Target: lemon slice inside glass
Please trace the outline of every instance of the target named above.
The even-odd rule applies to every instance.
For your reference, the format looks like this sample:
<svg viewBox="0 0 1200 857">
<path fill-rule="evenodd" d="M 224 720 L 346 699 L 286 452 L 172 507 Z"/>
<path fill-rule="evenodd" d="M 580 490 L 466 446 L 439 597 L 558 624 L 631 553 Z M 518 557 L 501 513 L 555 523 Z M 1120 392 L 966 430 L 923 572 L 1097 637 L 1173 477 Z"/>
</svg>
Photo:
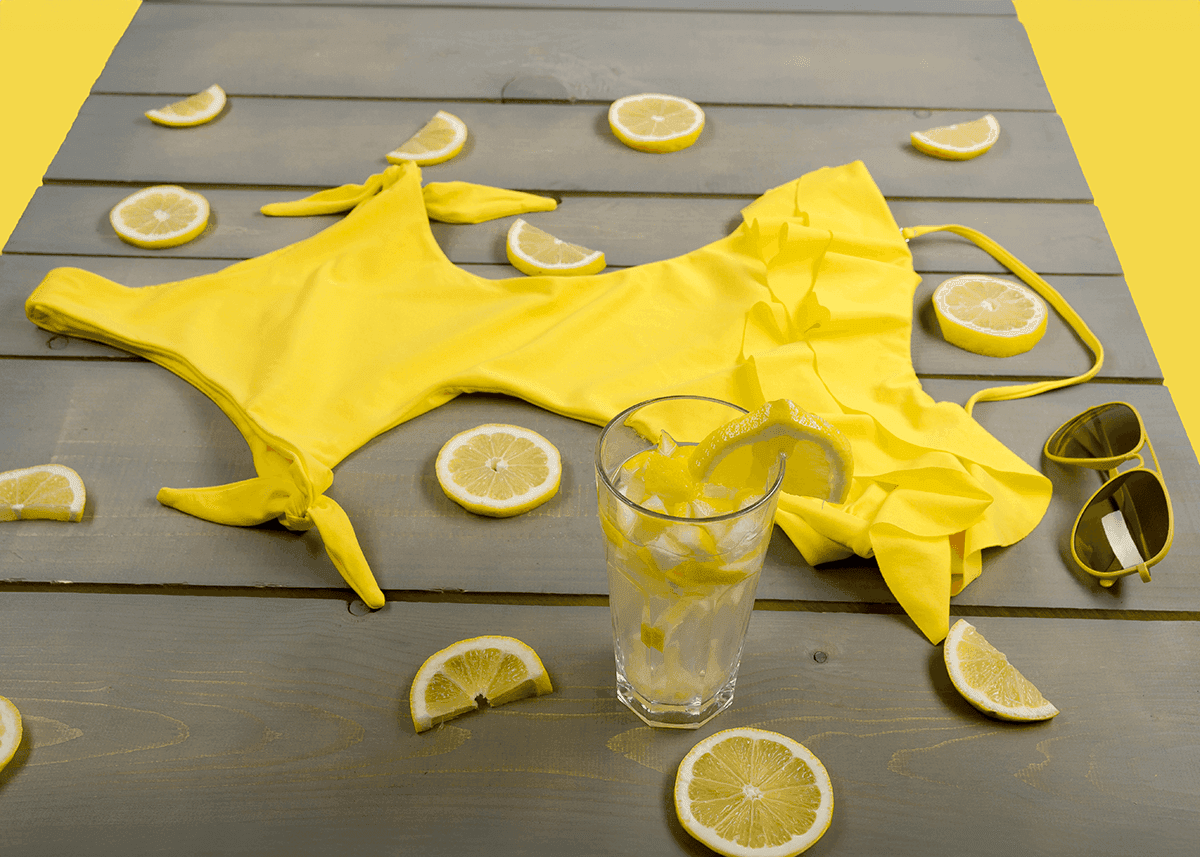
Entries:
<svg viewBox="0 0 1200 857">
<path fill-rule="evenodd" d="M 4 768 L 13 757 L 21 741 L 22 735 L 22 721 L 19 711 L 11 701 L 4 697 L 0 696 L 0 771 Z"/>
<path fill-rule="evenodd" d="M 410 161 L 420 166 L 433 165 L 447 161 L 460 153 L 464 146 L 468 135 L 467 127 L 463 121 L 453 114 L 439 110 L 429 122 L 400 146 L 386 155 L 388 161 L 395 164 Z"/>
<path fill-rule="evenodd" d="M 566 242 L 518 218 L 508 230 L 506 245 L 506 254 L 511 264 L 523 273 L 531 276 L 544 275 L 586 275 L 598 273 L 606 266 L 604 253 Z"/>
<path fill-rule="evenodd" d="M 201 195 L 174 185 L 159 185 L 140 190 L 119 202 L 110 212 L 110 223 L 120 238 L 142 248 L 158 249 L 181 245 L 198 237 L 207 226 L 210 210 L 207 200 Z"/>
<path fill-rule="evenodd" d="M 976 120 L 937 127 L 924 131 L 911 133 L 910 138 L 913 146 L 921 152 L 939 158 L 953 160 L 966 160 L 974 158 L 987 152 L 1000 137 L 1000 125 L 993 115 L 989 114 Z"/>
<path fill-rule="evenodd" d="M 972 705 L 986 714 L 1001 719 L 1015 721 L 1038 721 L 1052 718 L 1059 713 L 1058 709 L 1045 698 L 1036 687 L 1008 662 L 1007 658 L 991 644 L 969 622 L 959 619 L 951 629 L 944 642 L 944 659 L 951 681 L 960 694 Z"/>
<path fill-rule="evenodd" d="M 157 124 L 173 127 L 188 127 L 207 123 L 218 115 L 224 108 L 227 100 L 226 93 L 219 85 L 214 84 L 206 89 L 183 100 L 172 103 L 160 108 L 146 111 L 144 115 Z"/>
<path fill-rule="evenodd" d="M 457 434 L 445 443 L 438 455 L 435 464 L 438 481 L 448 497 L 474 513 L 494 517 L 508 517 L 526 512 L 544 503 L 556 494 L 561 480 L 561 460 L 557 448 L 540 434 L 522 427 L 500 424 L 484 424 Z"/>
<path fill-rule="evenodd" d="M 934 310 L 943 336 L 950 343 L 977 354 L 998 357 L 1012 356 L 1029 350 L 1040 341 L 1046 329 L 1048 312 L 1045 304 L 1037 294 L 1025 286 L 1003 279 L 982 275 L 966 275 L 948 279 L 938 286 L 933 295 Z"/>
<path fill-rule="evenodd" d="M 821 838 L 831 823 L 834 802 L 831 782 L 827 770 L 812 752 L 792 738 L 766 730 L 744 727 L 720 731 L 696 744 L 680 764 L 675 781 L 674 800 L 677 817 L 686 831 L 717 853 L 731 857 L 786 857 L 801 853 Z"/>
<path fill-rule="evenodd" d="M 86 497 L 84 483 L 77 472 L 66 466 L 55 464 L 47 464 L 0 473 L 0 521 L 43 519 L 76 522 L 81 521 Z"/>
<path fill-rule="evenodd" d="M 439 723 L 478 708 L 480 698 L 493 707 L 525 697 L 550 693 L 553 688 L 542 662 L 534 650 L 520 640 L 503 636 L 482 636 L 457 642 L 429 657 L 419 669 L 410 690 L 410 711 L 417 732 L 424 731 Z"/>
<path fill-rule="evenodd" d="M 643 152 L 664 153 L 679 151 L 694 144 L 705 126 L 705 114 L 700 107 L 686 98 L 658 93 L 642 93 L 617 99 L 610 105 L 608 116 L 610 127 L 616 137 L 627 146 Z"/>
</svg>

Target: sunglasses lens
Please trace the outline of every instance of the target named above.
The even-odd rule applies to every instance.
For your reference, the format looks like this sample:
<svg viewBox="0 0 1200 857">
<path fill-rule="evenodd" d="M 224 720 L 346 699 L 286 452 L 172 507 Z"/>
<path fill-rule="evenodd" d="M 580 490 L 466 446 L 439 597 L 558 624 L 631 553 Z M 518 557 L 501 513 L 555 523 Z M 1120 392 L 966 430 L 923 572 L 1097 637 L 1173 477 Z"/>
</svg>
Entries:
<svg viewBox="0 0 1200 857">
<path fill-rule="evenodd" d="M 1162 484 L 1153 472 L 1133 470 L 1119 474 L 1103 486 L 1088 504 L 1080 518 L 1074 534 L 1075 553 L 1083 564 L 1095 572 L 1112 572 L 1130 568 L 1157 556 L 1167 545 L 1171 528 L 1171 509 Z"/>
<path fill-rule="evenodd" d="M 1117 402 L 1090 411 L 1060 428 L 1046 445 L 1050 453 L 1059 457 L 1081 459 L 1117 457 L 1130 454 L 1137 449 L 1142 440 L 1142 430 L 1137 414 L 1128 406 Z"/>
</svg>

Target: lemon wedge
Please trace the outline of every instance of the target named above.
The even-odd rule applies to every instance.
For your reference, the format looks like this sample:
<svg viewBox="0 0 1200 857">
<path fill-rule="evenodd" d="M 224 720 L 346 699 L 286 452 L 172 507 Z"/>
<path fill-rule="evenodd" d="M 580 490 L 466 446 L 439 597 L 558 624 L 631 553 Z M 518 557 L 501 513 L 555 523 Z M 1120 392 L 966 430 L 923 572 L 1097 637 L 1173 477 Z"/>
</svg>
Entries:
<svg viewBox="0 0 1200 857">
<path fill-rule="evenodd" d="M 481 697 L 491 706 L 498 706 L 525 697 L 550 693 L 553 688 L 542 662 L 534 650 L 521 641 L 506 636 L 482 636 L 457 642 L 429 657 L 420 668 L 410 688 L 410 710 L 417 733 L 444 721 L 478 708 Z"/>
<path fill-rule="evenodd" d="M 1059 712 L 1014 666 L 969 623 L 960 618 L 951 629 L 944 642 L 944 659 L 951 681 L 960 694 L 972 705 L 986 714 L 1001 719 L 1013 721 L 1039 721 L 1055 717 Z"/>
<path fill-rule="evenodd" d="M 615 136 L 624 144 L 639 151 L 655 153 L 675 152 L 691 146 L 698 138 L 704 127 L 706 116 L 700 107 L 686 98 L 656 93 L 644 93 L 622 97 L 611 103 L 608 114 L 609 125 Z"/>
<path fill-rule="evenodd" d="M 800 743 L 782 734 L 749 727 L 722 730 L 694 745 L 679 766 L 674 787 L 674 801 L 677 818 L 688 833 L 713 850 L 728 857 L 790 857 L 805 851 L 823 836 L 831 823 L 834 800 L 829 774 L 817 757 Z"/>
<path fill-rule="evenodd" d="M 110 223 L 120 238 L 142 248 L 159 249 L 184 244 L 198 237 L 207 226 L 210 210 L 207 200 L 201 195 L 173 185 L 160 185 L 142 189 L 120 201 L 110 212 Z"/>
<path fill-rule="evenodd" d="M 1029 350 L 1040 341 L 1046 329 L 1048 314 L 1046 305 L 1037 294 L 1025 286 L 1003 279 L 981 275 L 966 275 L 948 279 L 939 285 L 933 294 L 933 306 L 943 337 L 952 344 L 977 354 L 996 357 L 1012 356 Z"/>
<path fill-rule="evenodd" d="M 47 464 L 0 473 L 0 521 L 43 519 L 73 522 L 81 521 L 86 497 L 84 483 L 77 472 L 66 466 L 55 464 Z"/>
<path fill-rule="evenodd" d="M 532 430 L 512 425 L 485 424 L 456 434 L 446 442 L 438 454 L 435 465 L 438 481 L 448 497 L 474 513 L 494 517 L 508 517 L 526 512 L 544 503 L 556 494 L 561 480 L 561 459 L 557 448 L 548 440 Z"/>
<path fill-rule="evenodd" d="M 599 273 L 606 265 L 604 253 L 563 241 L 519 218 L 509 228 L 506 244 L 506 254 L 511 264 L 523 273 L 531 276 L 544 275 L 585 275 Z"/>
<path fill-rule="evenodd" d="M 419 166 L 426 166 L 445 162 L 459 154 L 464 147 L 468 134 L 467 127 L 463 121 L 453 114 L 440 110 L 419 131 L 400 146 L 386 155 L 387 160 L 396 165 L 410 160 Z"/>
<path fill-rule="evenodd" d="M 1000 137 L 1000 125 L 993 115 L 989 114 L 978 119 L 968 122 L 936 127 L 922 132 L 912 132 L 910 138 L 913 146 L 921 152 L 939 158 L 951 160 L 966 160 L 974 158 L 987 152 Z"/>
<path fill-rule="evenodd" d="M 4 697 L 0 696 L 0 771 L 4 768 L 13 757 L 21 741 L 22 735 L 22 721 L 19 711 L 11 701 Z"/>
<path fill-rule="evenodd" d="M 742 482 L 761 484 L 781 453 L 788 458 L 782 490 L 793 495 L 814 497 L 834 503 L 843 503 L 849 491 L 853 473 L 853 456 L 849 442 L 842 433 L 819 416 L 805 411 L 791 400 L 779 399 L 768 403 L 756 410 L 713 431 L 692 450 L 689 462 L 690 473 L 696 483 L 713 482 L 727 484 L 739 474 Z"/>
<path fill-rule="evenodd" d="M 214 84 L 206 89 L 183 100 L 172 103 L 160 108 L 146 111 L 144 115 L 157 124 L 173 127 L 189 127 L 207 123 L 218 115 L 224 108 L 227 100 L 226 93 L 219 85 Z"/>
</svg>

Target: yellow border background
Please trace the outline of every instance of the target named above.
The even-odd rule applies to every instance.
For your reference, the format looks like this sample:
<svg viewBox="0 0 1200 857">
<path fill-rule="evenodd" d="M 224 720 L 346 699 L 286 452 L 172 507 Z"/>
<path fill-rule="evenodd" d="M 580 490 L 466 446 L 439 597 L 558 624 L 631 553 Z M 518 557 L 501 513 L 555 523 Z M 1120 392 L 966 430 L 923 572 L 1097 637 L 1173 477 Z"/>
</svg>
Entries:
<svg viewBox="0 0 1200 857">
<path fill-rule="evenodd" d="M 1200 372 L 1192 345 L 1200 334 L 1200 276 L 1192 257 L 1200 229 L 1200 120 L 1196 108 L 1200 77 L 1194 57 L 1200 38 L 1200 0 L 1013 0 L 1020 20 L 1025 26 L 1056 108 L 1062 117 L 1117 252 L 1137 306 L 1194 449 L 1200 448 Z M 140 0 L 0 0 L 0 165 L 0 247 L 7 241 L 111 52 L 140 5 Z"/>
</svg>

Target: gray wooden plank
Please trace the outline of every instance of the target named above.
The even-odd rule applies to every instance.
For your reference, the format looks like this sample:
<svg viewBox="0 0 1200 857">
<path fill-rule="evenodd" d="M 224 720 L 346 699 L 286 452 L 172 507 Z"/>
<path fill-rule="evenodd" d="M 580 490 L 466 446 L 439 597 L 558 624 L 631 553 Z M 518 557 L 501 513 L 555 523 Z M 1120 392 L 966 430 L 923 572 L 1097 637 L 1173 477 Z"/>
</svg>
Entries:
<svg viewBox="0 0 1200 857">
<path fill-rule="evenodd" d="M 404 98 L 492 99 L 529 96 L 559 100 L 610 100 L 633 92 L 666 91 L 707 103 L 755 103 L 1014 110 L 1054 109 L 1023 28 L 1013 15 L 958 16 L 710 13 L 562 9 L 346 6 L 292 6 L 284 16 L 273 6 L 146 5 L 140 8 L 95 85 L 95 93 L 191 93 L 217 81 L 232 94 Z"/>
<path fill-rule="evenodd" d="M 946 161 L 921 154 L 910 145 L 910 132 L 978 117 L 980 112 L 744 107 L 709 107 L 706 130 L 692 147 L 666 156 L 641 153 L 622 145 L 608 129 L 605 105 L 387 102 L 375 100 L 239 98 L 215 121 L 189 130 L 155 126 L 141 114 L 163 100 L 155 97 L 94 95 L 85 100 L 74 125 L 47 172 L 48 181 L 69 181 L 314 187 L 359 182 L 388 166 L 384 156 L 422 126 L 437 109 L 447 106 L 468 125 L 471 135 L 461 155 L 425 170 L 427 180 L 460 180 L 513 188 L 569 191 L 754 195 L 822 167 L 863 159 L 886 197 L 1091 201 L 1091 195 L 1060 118 L 1052 113 L 1013 112 L 1001 114 L 1002 136 L 987 154 L 967 162 Z"/>
<path fill-rule="evenodd" d="M 1011 0 L 521 0 L 520 7 L 531 8 L 629 10 L 661 10 L 749 12 L 829 12 L 857 14 L 871 12 L 923 14 L 1017 15 Z M 201 0 L 206 4 L 265 5 L 285 5 L 431 7 L 467 5 L 459 0 L 325 0 L 315 3 L 311 0 Z M 511 7 L 515 5 L 511 0 L 470 0 L 473 7 Z M 144 4 L 177 5 L 195 4 L 198 0 L 143 0 Z"/>
<path fill-rule="evenodd" d="M 61 266 L 80 267 L 134 288 L 222 270 L 229 262 L 221 259 L 182 259 L 135 257 L 90 257 L 35 255 L 5 255 L 0 258 L 0 356 L 126 358 L 128 353 L 99 343 L 49 333 L 31 324 L 25 316 L 24 302 L 51 269 Z M 949 274 L 926 274 L 914 297 L 913 363 L 919 375 L 987 377 L 1071 377 L 1091 368 L 1092 358 L 1063 319 L 1052 311 L 1045 336 L 1032 351 L 1002 360 L 973 354 L 945 342 L 932 310 L 931 293 Z M 1163 376 L 1126 284 L 1121 277 L 1105 276 L 1069 277 L 1051 276 L 1048 281 L 1074 306 L 1109 350 L 1099 378 L 1161 381 Z M 467 265 L 463 267 L 486 278 L 523 276 L 506 264 Z M 563 236 L 596 247 L 578 234 L 567 232 Z M 529 218 L 557 232 L 547 221 Z M 503 234 L 495 234 L 493 241 L 501 243 Z"/>
<path fill-rule="evenodd" d="M 264 203 L 302 198 L 309 190 L 207 188 L 203 192 L 212 207 L 211 228 L 197 240 L 166 250 L 145 250 L 119 240 L 108 222 L 108 210 L 131 191 L 127 186 L 49 185 L 38 188 L 3 252 L 97 256 L 142 256 L 155 259 L 194 258 L 242 259 L 260 255 L 314 235 L 338 219 L 340 215 L 293 218 L 268 218 L 258 211 Z M 560 204 L 554 212 L 526 215 L 526 219 L 569 240 L 605 251 L 609 266 L 635 265 L 680 256 L 728 234 L 742 222 L 741 213 L 752 197 L 696 198 L 637 196 L 586 196 L 556 191 Z M 1043 275 L 1121 274 L 1121 267 L 1097 208 L 1092 204 L 899 199 L 889 203 L 899 225 L 960 223 L 983 231 Z M 506 264 L 503 239 L 514 218 L 510 217 L 475 225 L 430 224 L 447 257 L 460 264 Z M 949 234 L 931 234 L 909 244 L 917 272 L 1004 272 L 1000 264 L 966 240 Z"/>
<path fill-rule="evenodd" d="M 12 360 L 2 388 L 6 405 L 0 413 L 0 459 L 8 468 L 53 461 L 75 467 L 88 486 L 90 501 L 81 524 L 33 521 L 4 524 L 5 551 L 0 552 L 0 581 L 72 581 L 83 583 L 345 589 L 314 532 L 295 534 L 275 525 L 252 528 L 221 527 L 160 506 L 154 498 L 159 488 L 225 484 L 254 475 L 246 443 L 214 404 L 178 378 L 149 363 L 116 364 L 102 361 Z M 606 594 L 602 540 L 596 521 L 592 456 L 598 429 L 503 396 L 460 397 L 371 441 L 340 464 L 330 493 L 346 510 L 377 578 L 384 590 Z M 1200 558 L 1200 468 L 1166 388 L 1157 385 L 1095 383 L 1024 400 L 980 405 L 975 415 L 988 430 L 1026 461 L 1047 473 L 1056 487 L 1051 506 L 1039 528 L 1015 546 L 987 551 L 984 575 L 953 602 L 999 607 L 1200 611 L 1200 581 L 1192 572 Z M 1125 400 L 1140 408 L 1163 466 L 1176 514 L 1174 547 L 1149 584 L 1127 579 L 1105 591 L 1074 567 L 1062 544 L 1080 507 L 1100 482 L 1093 472 L 1053 468 L 1041 460 L 1041 446 L 1055 427 L 1084 408 L 1109 400 Z M 433 474 L 433 460 L 442 443 L 454 433 L 484 422 L 516 423 L 540 432 L 560 448 L 565 466 L 559 496 L 528 514 L 505 520 L 485 519 L 463 511 L 444 496 Z M 813 570 L 778 531 L 766 560 L 759 597 L 792 601 L 894 603 L 872 561 L 852 559 Z M 931 379 L 923 387 L 936 399 L 962 403 L 981 383 Z"/>
<path fill-rule="evenodd" d="M 356 618 L 339 601 L 8 593 L 0 626 L 0 688 L 22 710 L 28 735 L 0 779 L 6 850 L 24 855 L 163 853 L 316 855 L 347 847 L 360 853 L 571 853 L 586 839 L 588 854 L 700 854 L 670 809 L 675 769 L 692 744 L 725 727 L 756 726 L 791 736 L 811 748 L 830 772 L 835 798 L 832 826 L 810 855 L 943 854 L 1008 857 L 1017 837 L 1025 855 L 1192 855 L 1200 829 L 1200 795 L 1193 772 L 1200 739 L 1192 686 L 1180 681 L 1200 656 L 1200 629 L 1195 622 L 1124 622 L 984 617 L 972 621 L 1063 710 L 1057 718 L 1040 724 L 1004 724 L 980 715 L 957 695 L 946 676 L 940 653 L 891 616 L 755 612 L 732 707 L 698 732 L 648 729 L 615 701 L 608 609 L 393 603 L 377 614 Z M 467 715 L 417 736 L 407 718 L 407 691 L 421 660 L 446 644 L 484 632 L 516 636 L 540 652 L 556 689 L 550 694 Z"/>
</svg>

